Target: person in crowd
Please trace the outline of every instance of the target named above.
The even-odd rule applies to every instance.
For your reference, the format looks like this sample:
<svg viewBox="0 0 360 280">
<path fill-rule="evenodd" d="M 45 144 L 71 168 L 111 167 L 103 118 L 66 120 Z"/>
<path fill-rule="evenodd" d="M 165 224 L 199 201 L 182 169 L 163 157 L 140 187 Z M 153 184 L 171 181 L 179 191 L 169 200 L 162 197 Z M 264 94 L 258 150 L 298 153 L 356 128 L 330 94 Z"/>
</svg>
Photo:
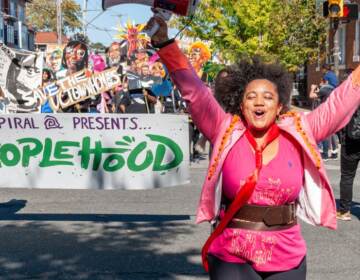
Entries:
<svg viewBox="0 0 360 280">
<path fill-rule="evenodd" d="M 322 66 L 323 80 L 328 81 L 326 82 L 334 88 L 336 88 L 338 85 L 339 84 L 338 79 L 334 71 L 331 70 L 331 66 L 328 64 L 323 64 Z"/>
<path fill-rule="evenodd" d="M 220 71 L 216 79 L 215 94 L 223 106 L 218 103 L 208 87 L 202 82 L 178 47 L 175 41 L 168 38 L 166 22 L 154 16 L 145 27 L 150 29 L 156 22 L 159 26 L 158 31 L 152 36 L 151 41 L 187 103 L 194 122 L 214 146 L 198 208 L 196 222 L 210 221 L 214 228 L 202 251 L 202 257 L 204 268 L 209 271 L 210 279 L 234 280 L 243 279 L 306 279 L 306 247 L 297 218 L 301 218 L 306 223 L 336 229 L 336 207 L 333 193 L 316 143 L 328 137 L 345 126 L 360 104 L 360 67 L 355 70 L 346 81 L 336 88 L 321 106 L 308 113 L 289 111 L 292 84 L 290 76 L 281 65 L 263 63 L 259 58 L 245 59 Z"/>
<path fill-rule="evenodd" d="M 324 102 L 330 95 L 333 91 L 335 87 L 330 84 L 329 81 L 324 78 L 320 81 L 319 87 L 316 85 L 312 85 L 311 88 L 310 95 L 309 93 L 310 98 L 315 99 L 313 100 L 318 100 L 317 104 L 319 104 L 317 106 Z M 322 153 L 322 157 L 324 161 L 326 161 L 330 159 L 337 159 L 338 157 L 338 138 L 336 134 L 331 135 L 331 136 L 319 143 L 319 148 L 321 149 Z M 329 147 L 330 149 L 330 158 L 329 155 Z"/>
<path fill-rule="evenodd" d="M 7 108 L 8 103 L 9 105 L 9 101 L 1 87 L 0 88 L 0 114 L 4 114 L 8 113 Z"/>
<path fill-rule="evenodd" d="M 128 90 L 124 94 L 121 100 L 119 105 L 121 108 L 125 108 L 125 113 L 155 113 L 154 106 L 157 102 L 157 98 L 151 90 L 151 88 L 153 81 L 148 77 L 149 73 L 149 65 L 143 64 L 140 69 L 138 73 L 133 73 L 134 75 L 130 76 L 128 72 Z"/>
<path fill-rule="evenodd" d="M 114 91 L 114 94 L 112 102 L 112 109 L 113 113 L 124 113 L 126 112 L 126 108 L 125 103 L 127 102 L 122 102 L 124 97 L 126 96 L 128 99 L 128 82 L 127 78 L 124 78 L 121 87 Z"/>
<path fill-rule="evenodd" d="M 43 69 L 42 78 L 42 82 L 41 87 L 43 88 L 47 85 L 54 81 L 54 75 L 51 69 L 45 68 Z M 53 113 L 53 111 L 50 105 L 48 100 L 42 105 L 41 106 L 41 113 Z"/>
<path fill-rule="evenodd" d="M 340 199 L 339 208 L 337 214 L 337 218 L 341 220 L 347 221 L 351 221 L 351 209 L 353 197 L 353 188 L 354 180 L 357 170 L 358 165 L 360 160 L 360 106 L 353 115 L 351 120 L 341 133 L 343 134 L 341 143 L 340 156 L 340 169 L 341 173 L 340 184 Z"/>
<path fill-rule="evenodd" d="M 100 95 L 92 97 L 91 98 L 89 106 L 90 111 L 92 112 L 109 113 L 108 103 L 112 102 L 111 101 L 110 93 L 104 92 L 100 94 Z M 98 54 L 91 54 L 90 57 L 90 63 L 92 70 L 95 74 L 104 71 L 106 67 L 106 63 L 102 56 Z"/>
<path fill-rule="evenodd" d="M 161 105 L 161 113 L 177 113 L 179 109 L 179 105 L 181 98 L 178 91 L 174 88 L 169 76 L 164 66 L 159 60 L 159 55 L 155 54 L 149 59 L 151 71 L 152 76 L 161 80 L 153 85 L 151 90 L 158 97 L 158 101 Z"/>
<path fill-rule="evenodd" d="M 354 180 L 357 170 L 358 165 L 360 160 L 360 107 L 358 107 L 347 126 L 339 132 L 341 145 L 340 154 L 340 169 L 341 173 L 340 184 L 340 200 L 339 207 L 337 213 L 337 218 L 341 220 L 347 221 L 351 221 L 351 209 L 353 197 L 353 188 Z M 352 69 L 348 69 L 345 73 L 344 80 L 352 73 Z"/>
</svg>

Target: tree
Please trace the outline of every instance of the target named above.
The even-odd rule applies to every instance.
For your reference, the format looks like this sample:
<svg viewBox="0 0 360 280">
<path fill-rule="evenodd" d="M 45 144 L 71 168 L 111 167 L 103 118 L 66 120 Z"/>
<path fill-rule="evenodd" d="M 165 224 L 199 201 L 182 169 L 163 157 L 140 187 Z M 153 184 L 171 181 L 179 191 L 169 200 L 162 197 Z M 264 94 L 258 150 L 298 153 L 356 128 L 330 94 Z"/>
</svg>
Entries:
<svg viewBox="0 0 360 280">
<path fill-rule="evenodd" d="M 259 55 L 267 61 L 280 61 L 290 70 L 294 71 L 308 60 L 316 57 L 319 51 L 319 46 L 325 39 L 325 30 L 326 22 L 315 8 L 315 0 L 244 0 L 240 1 L 222 0 L 202 0 L 197 11 L 190 24 L 188 19 L 178 18 L 173 21 L 172 25 L 180 29 L 188 25 L 185 35 L 210 42 L 212 50 L 219 53 L 228 61 L 232 62 L 239 58 L 248 56 Z"/>
<path fill-rule="evenodd" d="M 100 42 L 94 42 L 96 43 L 91 43 L 90 46 L 93 50 L 101 51 L 105 51 L 106 47 L 105 45 Z"/>
<path fill-rule="evenodd" d="M 40 31 L 56 31 L 57 22 L 56 9 L 56 0 L 33 0 L 27 4 L 26 11 L 27 15 L 27 19 L 31 26 Z M 64 34 L 71 32 L 77 31 L 82 25 L 80 20 L 81 16 L 81 9 L 80 5 L 73 0 L 63 0 L 61 5 L 62 9 L 63 23 L 62 29 Z"/>
<path fill-rule="evenodd" d="M 89 46 L 90 45 L 90 41 L 89 37 L 81 33 L 76 33 L 74 34 L 70 37 L 70 41 L 79 41 L 84 43 Z"/>
</svg>

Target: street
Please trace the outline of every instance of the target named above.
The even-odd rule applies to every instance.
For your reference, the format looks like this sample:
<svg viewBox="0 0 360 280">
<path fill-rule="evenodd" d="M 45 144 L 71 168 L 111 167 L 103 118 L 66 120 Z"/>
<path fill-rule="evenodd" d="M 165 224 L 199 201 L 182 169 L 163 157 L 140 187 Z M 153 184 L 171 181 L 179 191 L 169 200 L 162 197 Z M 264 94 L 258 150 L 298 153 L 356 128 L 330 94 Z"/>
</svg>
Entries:
<svg viewBox="0 0 360 280">
<path fill-rule="evenodd" d="M 205 173 L 206 159 L 191 165 L 191 185 L 140 191 L 59 190 L 19 189 L 1 189 L 0 220 L 1 225 L 0 238 L 1 242 L 0 259 L 0 279 L 166 279 L 208 279 L 201 266 L 200 253 L 201 247 L 210 232 L 208 224 L 194 225 L 194 216 L 201 185 Z M 303 225 L 303 231 L 308 247 L 308 280 L 353 280 L 360 279 L 360 242 L 359 238 L 360 226 L 360 180 L 357 176 L 355 180 L 353 214 L 351 222 L 339 222 L 337 231 L 330 230 Z M 339 196 L 339 160 L 326 162 L 327 169 L 337 199 Z"/>
</svg>

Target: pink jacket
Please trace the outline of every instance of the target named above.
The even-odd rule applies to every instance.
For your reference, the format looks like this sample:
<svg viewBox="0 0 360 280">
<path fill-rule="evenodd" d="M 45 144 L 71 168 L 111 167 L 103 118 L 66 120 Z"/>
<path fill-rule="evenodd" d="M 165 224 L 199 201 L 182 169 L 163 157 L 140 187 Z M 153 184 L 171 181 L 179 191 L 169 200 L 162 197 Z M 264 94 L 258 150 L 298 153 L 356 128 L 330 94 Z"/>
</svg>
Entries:
<svg viewBox="0 0 360 280">
<path fill-rule="evenodd" d="M 322 161 L 316 143 L 326 138 L 346 125 L 357 108 L 360 104 L 360 67 L 354 71 L 352 75 L 335 90 L 326 101 L 315 110 L 309 113 L 294 113 L 286 114 L 280 118 L 278 125 L 280 129 L 290 134 L 302 147 L 304 163 L 304 183 L 298 198 L 297 216 L 308 223 L 336 229 L 336 207 L 332 190 Z M 223 151 L 219 154 L 219 148 L 225 132 L 229 126 L 233 116 L 224 112 L 213 96 L 210 90 L 198 77 L 184 56 L 175 43 L 160 49 L 159 55 L 171 74 L 173 80 L 179 89 L 183 97 L 187 102 L 193 120 L 200 130 L 214 145 L 213 154 L 210 160 L 208 174 L 204 182 L 197 212 L 197 224 L 204 221 L 215 222 L 219 212 L 221 196 L 221 175 L 223 162 L 232 147 L 245 132 L 244 124 L 240 121 L 236 122 L 231 134 L 226 141 Z"/>
</svg>

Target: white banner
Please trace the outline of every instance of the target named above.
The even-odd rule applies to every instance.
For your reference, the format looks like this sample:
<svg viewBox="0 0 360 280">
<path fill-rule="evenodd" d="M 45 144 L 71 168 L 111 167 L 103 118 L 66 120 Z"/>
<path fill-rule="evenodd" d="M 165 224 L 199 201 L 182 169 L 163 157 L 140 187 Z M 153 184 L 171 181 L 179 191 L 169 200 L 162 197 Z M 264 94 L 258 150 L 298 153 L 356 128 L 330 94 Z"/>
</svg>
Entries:
<svg viewBox="0 0 360 280">
<path fill-rule="evenodd" d="M 0 120 L 0 187 L 13 188 L 53 188 L 76 189 L 147 189 L 172 186 L 189 183 L 189 151 L 188 120 L 187 116 L 172 115 L 130 114 L 16 114 L 6 115 L 2 114 Z"/>
</svg>

